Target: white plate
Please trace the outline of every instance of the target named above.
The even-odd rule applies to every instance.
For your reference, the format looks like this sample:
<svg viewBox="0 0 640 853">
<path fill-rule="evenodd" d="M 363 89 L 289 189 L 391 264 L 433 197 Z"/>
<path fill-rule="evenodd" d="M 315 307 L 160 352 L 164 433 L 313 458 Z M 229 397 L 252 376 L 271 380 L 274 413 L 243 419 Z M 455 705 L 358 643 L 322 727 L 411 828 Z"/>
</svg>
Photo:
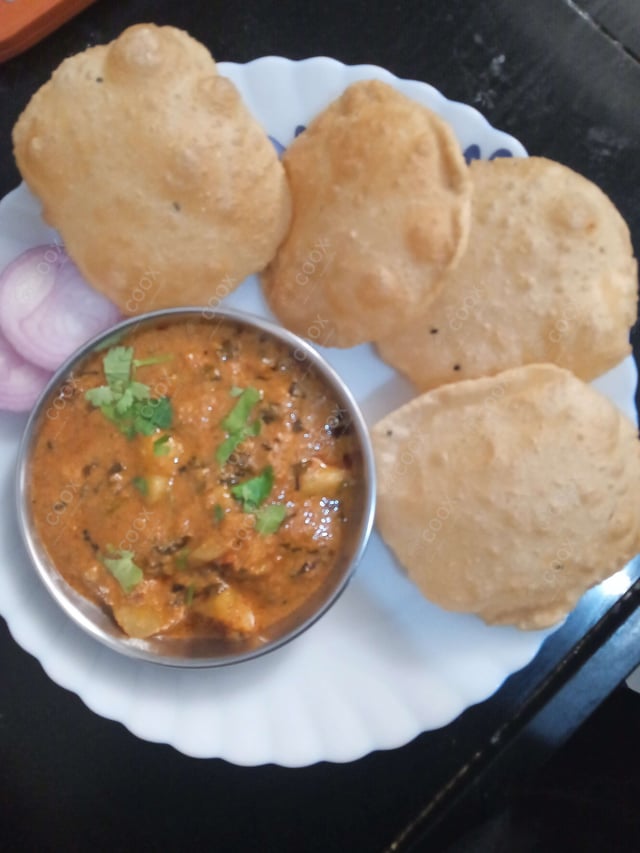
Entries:
<svg viewBox="0 0 640 853">
<path fill-rule="evenodd" d="M 13 501 L 14 464 L 18 440 L 26 419 L 0 412 L 0 482 L 5 508 L 0 523 L 0 608 L 17 642 L 38 659 L 53 680 L 74 692 L 97 714 L 119 721 L 141 738 L 170 744 L 190 756 L 221 757 L 244 766 L 270 762 L 298 767 L 322 760 L 349 761 L 375 750 L 401 746 L 423 731 L 447 724 L 470 705 L 491 695 L 509 674 L 529 663 L 549 632 L 521 632 L 511 628 L 488 627 L 473 616 L 448 613 L 425 601 L 404 576 L 376 534 L 353 581 L 331 612 L 295 642 L 263 658 L 226 669 L 181 671 L 123 658 L 87 637 L 59 609 L 39 581 L 18 539 Z M 451 123 L 464 150 L 487 158 L 497 152 L 526 156 L 518 141 L 492 128 L 474 108 L 451 102 L 425 83 L 399 80 L 385 70 L 371 66 L 348 67 L 328 58 L 316 58 L 298 62 L 268 56 L 245 65 L 220 63 L 220 71 L 235 81 L 250 109 L 278 141 L 288 145 L 295 131 L 352 82 L 362 78 L 381 78 L 441 114 Z M 366 346 L 344 351 L 323 351 L 349 384 L 370 422 L 410 398 L 408 386 Z M 0 203 L 0 268 L 26 248 L 57 236 L 41 222 L 38 204 L 22 185 Z M 634 362 L 630 358 L 597 384 L 635 420 L 633 398 L 636 376 Z M 269 316 L 255 279 L 248 279 L 224 304 Z"/>
</svg>

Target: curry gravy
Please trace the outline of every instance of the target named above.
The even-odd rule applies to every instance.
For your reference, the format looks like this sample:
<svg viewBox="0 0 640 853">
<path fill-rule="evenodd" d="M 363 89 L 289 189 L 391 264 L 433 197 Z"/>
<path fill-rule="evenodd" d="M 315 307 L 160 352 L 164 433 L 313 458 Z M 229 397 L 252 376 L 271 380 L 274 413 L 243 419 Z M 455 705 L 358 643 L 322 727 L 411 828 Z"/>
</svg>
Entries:
<svg viewBox="0 0 640 853">
<path fill-rule="evenodd" d="M 211 636 L 242 639 L 258 634 L 291 613 L 323 584 L 337 558 L 354 503 L 354 488 L 361 478 L 362 463 L 351 423 L 323 379 L 309 365 L 269 335 L 226 320 L 213 323 L 204 321 L 176 322 L 130 332 L 109 349 L 91 353 L 64 387 L 42 420 L 34 448 L 29 494 L 36 531 L 57 569 L 77 591 L 111 613 L 124 632 L 131 636 Z M 114 406 L 101 408 L 95 390 L 107 386 L 106 355 L 118 346 L 133 359 L 130 379 L 149 394 L 148 405 L 163 403 L 171 408 L 170 425 L 150 427 L 151 433 L 125 434 Z M 249 407 L 240 432 L 230 434 L 228 417 L 238 405 L 249 400 L 248 390 L 258 400 Z M 257 485 L 263 489 L 255 504 L 244 496 Z M 225 461 L 222 446 L 237 443 Z"/>
</svg>

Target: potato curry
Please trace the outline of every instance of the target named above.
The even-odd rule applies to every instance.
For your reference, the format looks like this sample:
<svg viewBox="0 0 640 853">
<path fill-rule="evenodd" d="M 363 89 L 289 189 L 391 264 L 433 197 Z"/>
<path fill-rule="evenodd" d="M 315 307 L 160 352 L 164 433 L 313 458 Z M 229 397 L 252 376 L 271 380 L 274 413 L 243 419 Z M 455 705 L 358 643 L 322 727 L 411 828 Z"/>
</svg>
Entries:
<svg viewBox="0 0 640 853">
<path fill-rule="evenodd" d="M 111 613 L 124 633 L 141 639 L 152 635 L 249 639 L 290 614 L 321 586 L 335 563 L 354 504 L 354 488 L 361 477 L 361 459 L 350 419 L 323 378 L 274 337 L 228 320 L 211 322 L 200 320 L 140 328 L 90 354 L 60 390 L 41 422 L 31 467 L 30 501 L 37 531 L 54 565 L 74 589 Z"/>
</svg>

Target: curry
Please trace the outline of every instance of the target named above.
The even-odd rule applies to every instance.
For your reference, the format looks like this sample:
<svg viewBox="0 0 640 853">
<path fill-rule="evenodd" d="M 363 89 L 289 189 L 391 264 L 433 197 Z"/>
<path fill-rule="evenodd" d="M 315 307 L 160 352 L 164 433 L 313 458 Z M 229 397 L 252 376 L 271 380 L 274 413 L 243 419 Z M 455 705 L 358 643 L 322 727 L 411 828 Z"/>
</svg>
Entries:
<svg viewBox="0 0 640 853">
<path fill-rule="evenodd" d="M 323 377 L 273 336 L 227 319 L 211 323 L 204 319 L 136 329 L 89 356 L 61 388 L 43 417 L 35 443 L 30 476 L 29 498 L 36 531 L 53 564 L 72 587 L 111 614 L 124 633 L 132 637 L 217 637 L 236 641 L 255 637 L 296 610 L 323 585 L 336 562 L 354 506 L 356 488 L 362 476 L 362 461 L 350 419 Z"/>
</svg>

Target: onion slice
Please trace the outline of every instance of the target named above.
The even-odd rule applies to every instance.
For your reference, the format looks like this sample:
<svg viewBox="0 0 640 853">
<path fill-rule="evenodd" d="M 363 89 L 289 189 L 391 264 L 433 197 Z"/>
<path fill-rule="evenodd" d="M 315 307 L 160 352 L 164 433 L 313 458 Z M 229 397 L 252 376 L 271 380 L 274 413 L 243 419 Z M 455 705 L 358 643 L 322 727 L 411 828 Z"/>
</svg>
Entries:
<svg viewBox="0 0 640 853">
<path fill-rule="evenodd" d="M 120 317 L 117 307 L 86 283 L 77 268 L 60 245 L 52 244 L 35 247 L 25 252 L 7 266 L 0 276 L 0 329 L 14 349 L 29 362 L 48 370 L 54 370 L 81 345 L 96 334 L 112 326 Z"/>
<path fill-rule="evenodd" d="M 29 410 L 49 380 L 51 374 L 27 361 L 18 354 L 2 334 L 0 334 L 0 408 L 16 412 Z"/>
</svg>

